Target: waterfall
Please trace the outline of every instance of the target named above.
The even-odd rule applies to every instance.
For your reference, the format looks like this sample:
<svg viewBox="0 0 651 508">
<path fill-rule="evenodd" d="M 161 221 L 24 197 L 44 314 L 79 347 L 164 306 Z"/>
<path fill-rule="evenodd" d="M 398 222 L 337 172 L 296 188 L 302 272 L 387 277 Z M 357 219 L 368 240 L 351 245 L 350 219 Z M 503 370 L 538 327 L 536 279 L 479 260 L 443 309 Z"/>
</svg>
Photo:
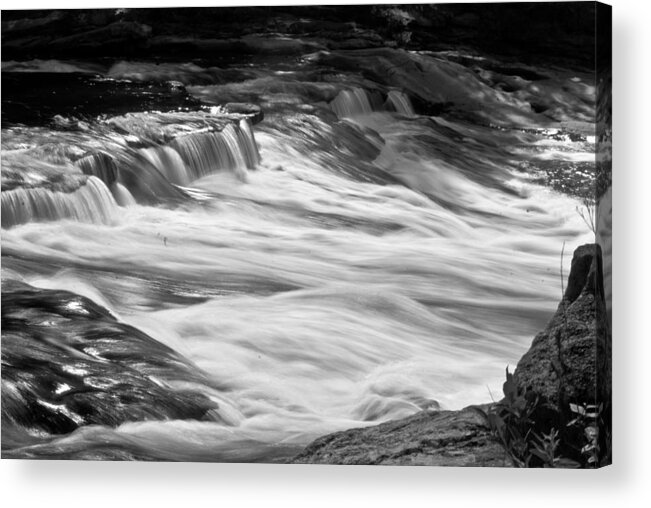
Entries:
<svg viewBox="0 0 651 508">
<path fill-rule="evenodd" d="M 222 131 L 196 134 L 191 134 L 174 139 L 169 145 L 178 152 L 192 174 L 193 180 L 220 170 L 231 170 L 241 179 L 246 179 L 246 170 L 255 168 L 260 159 L 253 134 L 248 123 L 244 121 L 239 126 L 227 125 Z"/>
<path fill-rule="evenodd" d="M 387 100 L 387 104 L 389 107 L 397 112 L 406 116 L 414 116 L 414 111 L 411 102 L 409 98 L 405 93 L 398 91 L 393 90 L 388 93 Z"/>
<path fill-rule="evenodd" d="M 336 113 L 339 118 L 350 117 L 358 115 L 371 114 L 373 110 L 369 96 L 366 90 L 359 88 L 355 88 L 350 90 L 342 90 L 330 104 L 332 110 Z"/>
<path fill-rule="evenodd" d="M 18 188 L 2 192 L 1 200 L 2 228 L 9 228 L 13 226 L 30 222 L 47 221 L 52 221 L 64 219 L 72 219 L 82 222 L 105 224 L 109 222 L 113 216 L 117 204 L 106 185 L 96 177 L 91 176 L 78 188 L 71 192 L 54 191 L 43 187 L 37 188 Z"/>
<path fill-rule="evenodd" d="M 118 168 L 114 157 L 104 152 L 98 152 L 91 155 L 86 156 L 76 162 L 76 164 L 84 174 L 97 177 L 109 186 L 118 179 Z"/>
<path fill-rule="evenodd" d="M 251 169 L 255 168 L 260 162 L 260 157 L 256 141 L 251 127 L 250 120 L 246 119 L 242 119 L 239 123 L 238 137 L 240 146 L 244 149 L 244 155 L 248 168 Z"/>
<path fill-rule="evenodd" d="M 349 90 L 342 90 L 330 104 L 331 109 L 336 113 L 339 118 L 352 117 L 369 114 L 375 111 L 394 111 L 409 117 L 415 114 L 409 97 L 404 93 L 400 91 L 393 90 L 388 93 L 387 98 L 384 104 L 379 92 L 368 91 L 361 88 L 354 88 Z"/>
<path fill-rule="evenodd" d="M 118 182 L 114 182 L 111 186 L 111 191 L 118 205 L 124 207 L 131 206 L 136 204 L 136 200 L 127 188 L 123 185 Z"/>
<path fill-rule="evenodd" d="M 177 151 L 167 145 L 157 147 L 142 149 L 139 152 L 160 172 L 172 183 L 179 185 L 187 185 L 192 179 L 192 178 L 183 160 Z"/>
<path fill-rule="evenodd" d="M 98 178 L 111 189 L 118 204 L 125 207 L 133 204 L 136 200 L 145 204 L 156 204 L 165 199 L 182 199 L 184 194 L 172 184 L 187 184 L 191 179 L 179 154 L 171 148 L 158 146 L 153 148 L 134 150 L 118 153 L 114 156 L 104 152 L 98 152 L 78 160 L 76 164 L 84 174 Z"/>
<path fill-rule="evenodd" d="M 156 204 L 167 199 L 182 199 L 187 195 L 178 187 L 185 187 L 193 181 L 209 174 L 222 170 L 232 171 L 242 180 L 246 180 L 247 169 L 254 169 L 260 161 L 257 144 L 248 119 L 242 119 L 236 124 L 229 124 L 220 131 L 196 132 L 177 137 L 167 144 L 135 149 L 128 148 L 114 153 L 99 151 L 78 160 L 76 164 L 84 174 L 96 177 L 104 182 L 110 188 L 119 206 L 129 206 L 136 201 L 145 204 Z"/>
</svg>

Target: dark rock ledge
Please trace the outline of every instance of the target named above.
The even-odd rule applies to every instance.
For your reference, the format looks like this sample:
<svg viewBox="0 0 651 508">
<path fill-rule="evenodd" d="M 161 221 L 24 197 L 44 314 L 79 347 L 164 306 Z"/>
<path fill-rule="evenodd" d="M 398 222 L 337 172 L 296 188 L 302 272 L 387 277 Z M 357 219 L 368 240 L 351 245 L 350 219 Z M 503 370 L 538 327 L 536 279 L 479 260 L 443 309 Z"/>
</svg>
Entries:
<svg viewBox="0 0 651 508">
<path fill-rule="evenodd" d="M 601 270 L 601 253 L 598 246 L 590 244 L 576 248 L 563 300 L 545 330 L 536 336 L 529 351 L 522 357 L 514 374 L 515 381 L 523 389 L 531 390 L 560 413 L 568 403 L 591 404 L 607 400 L 610 396 L 610 333 L 607 329 Z M 511 466 L 502 446 L 495 440 L 480 413 L 472 406 L 458 411 L 424 411 L 403 419 L 386 422 L 376 426 L 342 431 L 319 438 L 288 462 L 292 463 L 366 465 L 409 465 L 490 467 Z M 564 378 L 563 389 L 559 390 L 558 368 Z M 477 406 L 485 411 L 490 405 Z"/>
</svg>

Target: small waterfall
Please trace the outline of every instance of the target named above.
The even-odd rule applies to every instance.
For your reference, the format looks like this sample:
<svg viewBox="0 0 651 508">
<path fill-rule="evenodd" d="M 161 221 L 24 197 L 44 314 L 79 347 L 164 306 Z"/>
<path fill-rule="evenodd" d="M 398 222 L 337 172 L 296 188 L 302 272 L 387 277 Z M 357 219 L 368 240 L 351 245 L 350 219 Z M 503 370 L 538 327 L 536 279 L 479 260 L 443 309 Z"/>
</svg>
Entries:
<svg viewBox="0 0 651 508">
<path fill-rule="evenodd" d="M 172 183 L 179 185 L 187 185 L 192 179 L 192 178 L 183 160 L 177 151 L 168 146 L 161 146 L 157 147 L 149 148 L 138 150 L 142 155 Z"/>
<path fill-rule="evenodd" d="M 192 181 L 220 170 L 232 171 L 242 180 L 246 180 L 247 169 L 254 169 L 260 160 L 257 144 L 248 119 L 242 119 L 236 124 L 229 124 L 220 131 L 190 133 L 176 138 L 166 145 L 159 145 L 136 149 L 130 148 L 113 153 L 99 151 L 78 160 L 76 164 L 84 174 L 96 177 L 104 182 L 110 189 L 119 205 L 128 206 L 136 202 L 143 204 L 159 204 L 162 200 L 181 199 L 188 196 L 181 188 L 189 185 Z"/>
<path fill-rule="evenodd" d="M 360 88 L 355 88 L 348 90 L 342 90 L 329 105 L 339 118 L 352 117 L 369 114 L 375 111 L 394 111 L 407 116 L 412 116 L 415 114 L 409 97 L 404 93 L 400 91 L 393 90 L 388 93 L 386 101 L 383 101 L 382 97 L 378 92 L 370 91 Z"/>
<path fill-rule="evenodd" d="M 387 100 L 387 106 L 397 112 L 406 116 L 414 116 L 415 114 L 411 102 L 409 98 L 405 93 L 398 91 L 393 90 L 388 93 Z"/>
<path fill-rule="evenodd" d="M 350 117 L 372 113 L 373 109 L 369 95 L 366 90 L 359 88 L 354 88 L 350 90 L 342 90 L 330 104 L 332 110 L 336 113 L 339 118 Z"/>
<path fill-rule="evenodd" d="M 228 125 L 221 131 L 186 135 L 175 139 L 169 144 L 178 152 L 192 174 L 193 180 L 220 170 L 231 170 L 242 179 L 246 179 L 246 170 L 255 168 L 260 159 L 253 134 L 248 123 L 240 122 L 240 126 Z"/>
<path fill-rule="evenodd" d="M 124 186 L 118 182 L 114 182 L 114 183 L 111 187 L 111 191 L 118 205 L 123 207 L 132 206 L 137 203 L 135 199 L 128 189 Z"/>
<path fill-rule="evenodd" d="M 2 228 L 9 228 L 13 226 L 30 222 L 51 221 L 66 219 L 72 219 L 82 222 L 105 224 L 109 222 L 114 215 L 117 204 L 108 188 L 101 180 L 91 175 L 81 186 L 71 192 L 54 191 L 46 188 L 18 188 L 2 192 L 1 198 Z"/>
<path fill-rule="evenodd" d="M 137 201 L 146 204 L 156 204 L 165 199 L 182 199 L 185 194 L 172 184 L 184 185 L 188 183 L 191 179 L 185 166 L 179 154 L 170 147 L 158 147 L 126 151 L 113 156 L 105 152 L 98 152 L 78 160 L 76 164 L 85 174 L 99 178 L 110 188 L 119 206 L 128 206 Z"/>
<path fill-rule="evenodd" d="M 159 166 L 154 163 L 140 149 L 122 153 L 117 161 L 119 168 L 118 183 L 125 187 L 139 204 L 154 205 L 171 200 L 184 200 L 187 196 L 181 189 L 167 178 L 167 174 L 172 173 L 173 170 L 166 166 Z M 124 200 L 124 194 L 119 198 Z"/>
<path fill-rule="evenodd" d="M 86 156 L 76 162 L 76 164 L 84 174 L 97 177 L 109 186 L 118 179 L 118 167 L 114 158 L 106 152 L 98 152 L 91 155 Z"/>
<path fill-rule="evenodd" d="M 260 162 L 260 156 L 251 125 L 250 120 L 246 119 L 241 119 L 239 125 L 238 136 L 240 145 L 244 150 L 244 155 L 248 169 L 254 169 Z"/>
</svg>

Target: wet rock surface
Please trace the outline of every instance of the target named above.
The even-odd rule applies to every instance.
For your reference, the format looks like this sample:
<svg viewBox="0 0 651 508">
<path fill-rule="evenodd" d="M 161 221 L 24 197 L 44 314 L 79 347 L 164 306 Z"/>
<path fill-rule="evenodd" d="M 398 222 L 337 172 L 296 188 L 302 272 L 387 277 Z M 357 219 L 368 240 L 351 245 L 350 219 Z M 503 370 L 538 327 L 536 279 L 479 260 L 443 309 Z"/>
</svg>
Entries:
<svg viewBox="0 0 651 508">
<path fill-rule="evenodd" d="M 217 420 L 217 404 L 191 386 L 205 385 L 207 381 L 194 366 L 177 353 L 131 326 L 118 322 L 108 311 L 84 297 L 64 291 L 42 290 L 16 281 L 4 280 L 2 295 L 2 407 L 3 447 L 11 448 L 20 443 L 22 434 L 66 434 L 82 426 L 96 424 L 115 426 L 131 421 L 174 419 Z"/>
</svg>

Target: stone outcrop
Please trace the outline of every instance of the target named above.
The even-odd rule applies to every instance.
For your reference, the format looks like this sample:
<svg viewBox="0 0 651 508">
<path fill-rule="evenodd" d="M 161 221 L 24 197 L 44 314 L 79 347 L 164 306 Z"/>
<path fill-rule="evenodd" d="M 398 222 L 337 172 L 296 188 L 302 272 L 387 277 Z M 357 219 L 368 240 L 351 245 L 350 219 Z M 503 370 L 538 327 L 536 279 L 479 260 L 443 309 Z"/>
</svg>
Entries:
<svg viewBox="0 0 651 508">
<path fill-rule="evenodd" d="M 343 431 L 317 439 L 301 453 L 292 459 L 292 463 L 366 465 L 395 465 L 501 467 L 511 465 L 502 448 L 492 437 L 481 415 L 471 407 L 458 411 L 423 411 L 408 418 L 387 422 L 377 426 Z"/>
<path fill-rule="evenodd" d="M 515 381 L 520 388 L 534 391 L 555 407 L 566 406 L 568 402 L 595 404 L 608 399 L 610 382 L 610 344 L 604 296 L 600 246 L 588 243 L 576 249 L 563 300 L 546 329 L 535 337 L 531 347 L 520 360 L 514 374 Z"/>
</svg>

